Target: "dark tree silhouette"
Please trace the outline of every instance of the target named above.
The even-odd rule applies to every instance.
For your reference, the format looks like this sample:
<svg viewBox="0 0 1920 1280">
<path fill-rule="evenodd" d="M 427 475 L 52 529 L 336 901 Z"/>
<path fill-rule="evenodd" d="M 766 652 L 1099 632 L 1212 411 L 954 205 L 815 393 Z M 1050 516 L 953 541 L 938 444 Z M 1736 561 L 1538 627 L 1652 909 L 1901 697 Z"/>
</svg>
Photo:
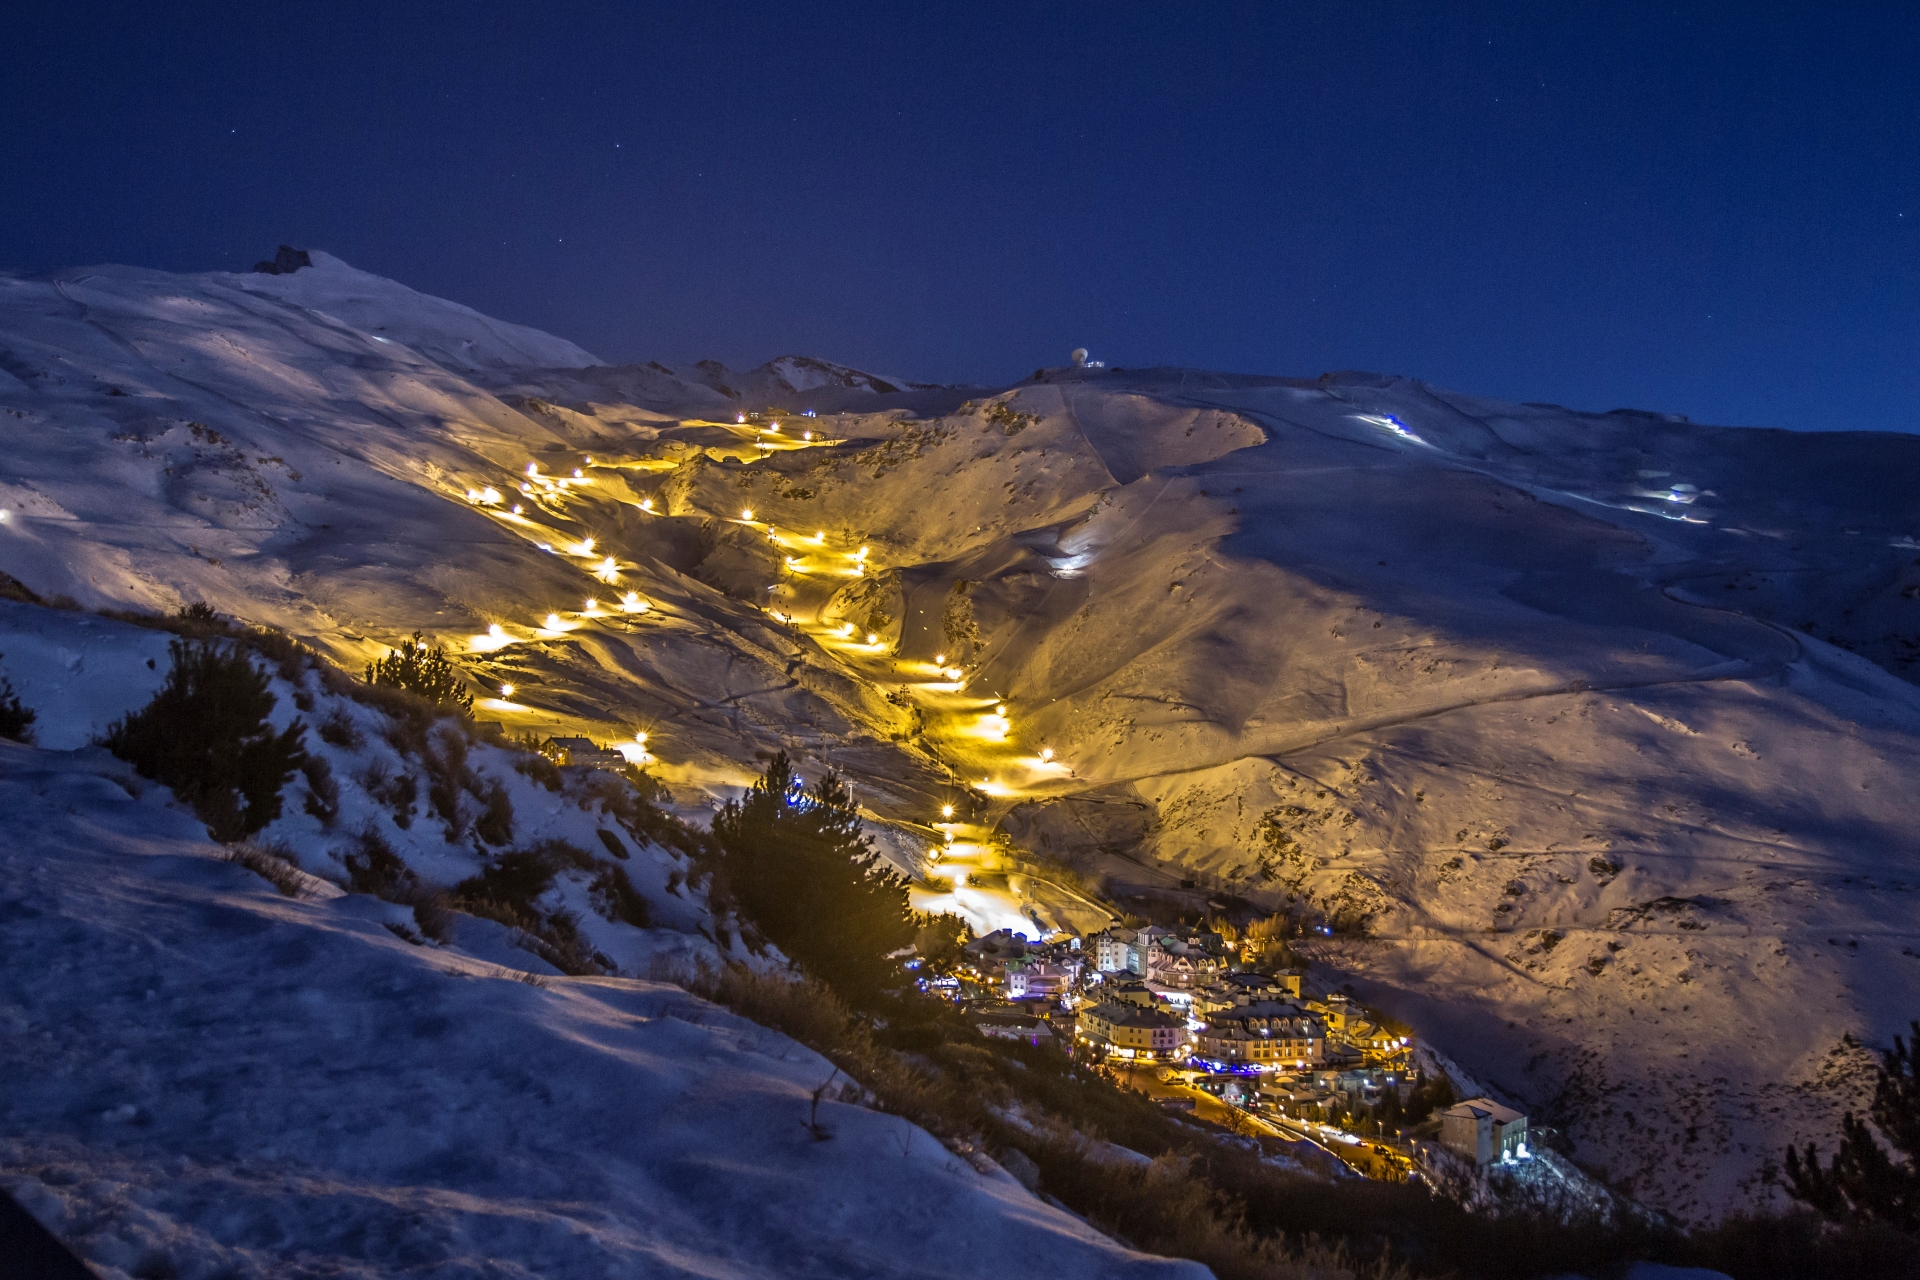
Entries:
<svg viewBox="0 0 1920 1280">
<path fill-rule="evenodd" d="M 916 930 L 905 881 L 877 858 L 844 782 L 831 771 L 806 788 L 784 752 L 779 752 L 742 801 L 730 801 L 715 818 L 712 829 L 723 850 L 727 879 L 742 911 L 776 945 L 809 972 L 856 997 L 880 991 L 899 971 L 887 954 L 913 943 Z"/>
<path fill-rule="evenodd" d="M 212 641 L 174 641 L 170 645 L 172 664 L 162 688 L 145 708 L 114 723 L 101 741 L 115 755 L 132 763 L 139 773 L 167 786 L 192 807 L 216 840 L 229 844 L 255 832 L 281 816 L 280 790 L 305 761 L 303 724 L 298 720 L 277 734 L 267 719 L 275 704 L 268 674 L 254 667 L 246 654 Z"/>
<path fill-rule="evenodd" d="M 368 666 L 366 676 L 367 684 L 396 687 L 418 695 L 435 704 L 452 706 L 463 712 L 471 712 L 474 698 L 462 676 L 449 660 L 444 649 L 426 644 L 422 632 L 416 631 L 408 642 Z"/>
<path fill-rule="evenodd" d="M 37 713 L 23 704 L 9 679 L 0 676 L 0 738 L 31 744 L 34 740 L 32 726 L 37 718 Z"/>
<path fill-rule="evenodd" d="M 1896 1036 L 1893 1048 L 1882 1056 L 1868 1121 L 1849 1112 L 1844 1116 L 1838 1151 L 1823 1168 L 1815 1144 L 1808 1142 L 1803 1155 L 1789 1147 L 1785 1155 L 1789 1194 L 1836 1223 L 1878 1223 L 1908 1232 L 1920 1231 L 1920 1021 L 1911 1023 L 1912 1042 Z M 1891 1154 L 1874 1136 L 1876 1126 L 1894 1150 Z"/>
</svg>

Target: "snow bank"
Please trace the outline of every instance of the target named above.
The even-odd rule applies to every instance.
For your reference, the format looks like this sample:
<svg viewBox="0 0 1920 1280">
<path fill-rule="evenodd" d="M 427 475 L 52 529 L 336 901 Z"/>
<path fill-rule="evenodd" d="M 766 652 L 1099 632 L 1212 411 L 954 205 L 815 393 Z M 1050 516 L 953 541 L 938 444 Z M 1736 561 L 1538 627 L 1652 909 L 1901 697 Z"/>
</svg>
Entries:
<svg viewBox="0 0 1920 1280">
<path fill-rule="evenodd" d="M 982 1175 L 905 1121 L 835 1100 L 820 1105 L 831 1140 L 816 1143 L 801 1125 L 832 1066 L 801 1046 L 661 983 L 550 978 L 541 983 L 455 953 L 407 945 L 380 924 L 372 899 L 287 900 L 244 869 L 215 860 L 193 823 L 97 749 L 65 754 L 0 744 L 0 807 L 15 834 L 0 850 L 0 1133 L 0 1183 L 108 1277 L 166 1274 L 185 1280 L 289 1274 L 584 1277 L 617 1274 L 732 1276 L 1205 1276 L 1203 1267 L 1130 1254 L 999 1174 Z"/>
</svg>

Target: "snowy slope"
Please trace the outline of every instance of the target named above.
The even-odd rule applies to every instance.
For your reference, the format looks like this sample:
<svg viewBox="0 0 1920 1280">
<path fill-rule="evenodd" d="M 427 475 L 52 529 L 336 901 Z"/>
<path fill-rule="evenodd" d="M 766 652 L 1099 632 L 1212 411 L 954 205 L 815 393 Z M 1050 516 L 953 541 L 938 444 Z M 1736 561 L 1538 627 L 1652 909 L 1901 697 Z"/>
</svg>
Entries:
<svg viewBox="0 0 1920 1280">
<path fill-rule="evenodd" d="M 1575 1158 L 1677 1214 L 1707 1216 L 1747 1203 L 1760 1162 L 1791 1139 L 1830 1133 L 1863 1060 L 1841 1036 L 1882 1043 L 1911 1016 L 1920 941 L 1910 790 L 1920 726 L 1913 676 L 1920 644 L 1920 444 L 1875 432 L 1812 436 L 1489 402 L 1370 374 L 1297 381 L 1170 370 L 1054 371 L 1002 391 L 840 389 L 818 418 L 735 426 L 728 370 L 458 369 L 330 318 L 231 281 L 115 270 L 0 282 L 0 422 L 12 465 L 0 484 L 0 566 L 39 591 L 168 609 L 189 598 L 293 631 L 352 664 L 419 626 L 458 648 L 477 684 L 519 689 L 482 710 L 513 728 L 649 734 L 659 773 L 689 801 L 739 785 L 755 751 L 784 745 L 850 772 L 903 867 L 927 869 L 941 802 L 1117 892 L 1198 886 L 1363 924 L 1365 935 L 1321 943 L 1330 973 L 1414 1022 L 1453 1058 L 1573 1138 Z M 982 851 L 975 880 L 944 898 L 994 925 L 1032 915 L 1087 927 L 1102 916 L 1070 889 Z"/>
<path fill-rule="evenodd" d="M 286 274 L 236 273 L 227 279 L 235 287 L 322 314 L 368 334 L 378 343 L 402 345 L 447 367 L 465 371 L 525 367 L 582 368 L 605 363 L 577 346 L 536 329 L 495 320 L 460 304 L 416 292 L 392 280 L 364 272 L 321 250 L 309 251 L 312 265 Z"/>
<path fill-rule="evenodd" d="M 833 1067 L 801 1046 L 660 983 L 550 978 L 542 986 L 456 953 L 409 946 L 384 928 L 386 905 L 368 897 L 288 900 L 242 869 L 216 861 L 195 826 L 101 751 L 45 752 L 0 743 L 0 804 L 14 833 L 0 850 L 0 1018 L 0 1183 L 108 1277 L 389 1276 L 999 1276 L 1038 1269 L 1055 1276 L 1206 1276 L 1204 1267 L 1131 1254 L 1038 1200 L 995 1166 L 979 1172 L 903 1121 L 836 1099 L 819 1107 L 832 1140 L 816 1143 L 800 1124 Z"/>
</svg>

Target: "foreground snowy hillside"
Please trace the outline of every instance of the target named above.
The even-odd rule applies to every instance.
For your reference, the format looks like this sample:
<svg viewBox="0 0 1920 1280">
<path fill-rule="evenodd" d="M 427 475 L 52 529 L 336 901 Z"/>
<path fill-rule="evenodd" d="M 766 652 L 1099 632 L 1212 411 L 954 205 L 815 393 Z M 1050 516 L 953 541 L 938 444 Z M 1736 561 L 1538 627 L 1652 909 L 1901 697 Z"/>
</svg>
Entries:
<svg viewBox="0 0 1920 1280">
<path fill-rule="evenodd" d="M 991 1163 L 968 1164 L 904 1121 L 858 1105 L 857 1091 L 836 1085 L 817 1112 L 832 1139 L 816 1142 L 803 1125 L 833 1066 L 809 1050 L 667 985 L 624 979 L 543 980 L 453 951 L 409 945 L 389 930 L 391 907 L 368 896 L 282 897 L 254 874 L 218 859 L 196 824 L 104 751 L 55 752 L 0 743 L 0 807 L 12 831 L 0 859 L 0 1184 L 108 1277 L 653 1275 L 1002 1276 L 1040 1267 L 1049 1275 L 1206 1277 L 1204 1267 L 1129 1253 L 1032 1195 Z"/>
<path fill-rule="evenodd" d="M 1454 1059 L 1570 1138 L 1577 1161 L 1689 1218 L 1749 1204 L 1760 1163 L 1791 1140 L 1831 1133 L 1857 1082 L 1861 1053 L 1920 1013 L 1920 868 L 1909 783 L 1919 761 L 1920 521 L 1920 440 L 1891 434 L 1801 435 L 1488 402 L 1369 374 L 1296 381 L 1167 370 L 1053 370 L 1003 390 L 924 388 L 791 359 L 754 371 L 595 366 L 484 321 L 323 260 L 289 276 L 177 276 L 110 267 L 0 283 L 0 422 L 12 464 L 0 482 L 0 567 L 43 594 L 169 610 L 190 599 L 292 631 L 352 667 L 419 627 L 464 653 L 486 716 L 519 730 L 647 735 L 656 774 L 691 804 L 741 783 L 756 751 L 782 746 L 850 773 L 903 868 L 933 871 L 938 806 L 957 805 L 960 837 L 920 899 L 990 923 L 1099 925 L 1105 912 L 1047 867 L 1066 864 L 1108 893 L 1230 894 L 1326 919 L 1325 973 L 1418 1025 Z"/>
</svg>

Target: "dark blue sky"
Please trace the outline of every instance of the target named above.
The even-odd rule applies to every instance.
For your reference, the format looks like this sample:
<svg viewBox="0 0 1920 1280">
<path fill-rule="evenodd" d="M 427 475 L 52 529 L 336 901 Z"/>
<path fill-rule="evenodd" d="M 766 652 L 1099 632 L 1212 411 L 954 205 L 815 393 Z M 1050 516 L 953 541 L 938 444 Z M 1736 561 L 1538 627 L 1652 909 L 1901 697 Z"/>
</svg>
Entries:
<svg viewBox="0 0 1920 1280">
<path fill-rule="evenodd" d="M 579 342 L 608 360 L 720 358 L 736 366 L 803 352 L 920 380 L 1012 380 L 1084 343 L 1109 361 L 1307 375 L 1344 367 L 1399 372 L 1486 396 L 1683 411 L 1697 420 L 1810 428 L 1920 428 L 1920 6 L 1902 5 L 1006 5 L 423 5 L 21 5 L 0 40 L 0 265 L 26 270 L 110 260 L 186 271 L 247 266 L 285 240 Z"/>
</svg>

